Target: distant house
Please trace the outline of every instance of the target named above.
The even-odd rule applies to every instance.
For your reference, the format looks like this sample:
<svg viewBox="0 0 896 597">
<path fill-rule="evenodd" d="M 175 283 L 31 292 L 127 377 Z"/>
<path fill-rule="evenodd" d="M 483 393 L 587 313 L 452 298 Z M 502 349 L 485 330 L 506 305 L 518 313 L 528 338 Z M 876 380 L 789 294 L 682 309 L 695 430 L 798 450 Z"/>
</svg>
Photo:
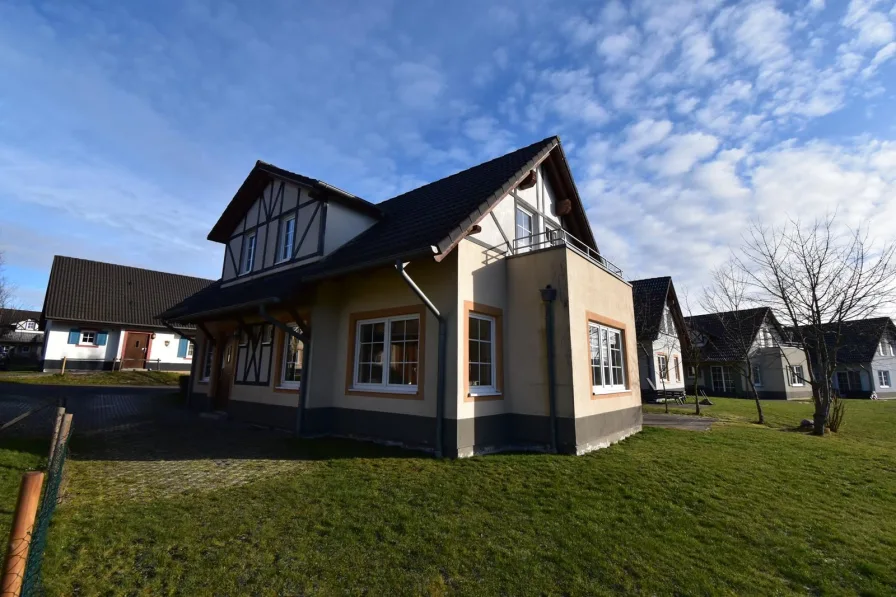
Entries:
<svg viewBox="0 0 896 597">
<path fill-rule="evenodd" d="M 641 391 L 643 400 L 648 401 L 663 392 L 682 393 L 685 389 L 684 363 L 682 353 L 682 340 L 687 341 L 687 334 L 684 320 L 671 277 L 659 277 L 632 281 L 633 296 L 637 336 L 639 373 L 642 381 Z"/>
<path fill-rule="evenodd" d="M 0 309 L 0 350 L 5 350 L 11 359 L 19 361 L 36 361 L 40 359 L 44 334 L 40 327 L 40 312 L 14 309 Z"/>
<path fill-rule="evenodd" d="M 878 397 L 891 398 L 896 397 L 896 389 L 893 377 L 896 373 L 896 327 L 890 317 L 880 317 L 860 320 L 846 321 L 839 325 L 833 324 L 825 326 L 825 335 L 828 350 L 836 351 L 837 365 L 832 380 L 833 385 L 840 395 L 847 398 L 869 398 L 874 392 Z M 813 351 L 810 346 L 809 355 L 814 359 Z"/>
<path fill-rule="evenodd" d="M 696 382 L 708 394 L 718 396 L 751 397 L 746 364 L 748 360 L 759 398 L 764 399 L 803 399 L 812 397 L 811 386 L 808 381 L 810 373 L 805 353 L 801 348 L 789 342 L 789 336 L 780 325 L 769 307 L 762 307 L 736 312 L 713 313 L 685 318 L 691 339 L 700 351 L 701 363 L 686 361 L 686 376 L 689 386 Z"/>
<path fill-rule="evenodd" d="M 227 412 L 231 417 L 290 429 L 302 435 L 337 435 L 392 442 L 455 457 L 506 449 L 548 449 L 578 454 L 611 444 L 641 430 L 642 419 L 631 287 L 599 250 L 558 138 L 552 137 L 374 205 L 326 183 L 261 162 L 255 164 L 207 237 L 224 247 L 221 280 L 161 314 L 169 322 L 196 324 L 201 331 L 201 364 L 194 379 L 194 404 Z"/>
<path fill-rule="evenodd" d="M 65 359 L 67 370 L 150 369 L 154 370 L 187 371 L 191 366 L 194 348 L 189 339 L 195 334 L 195 328 L 187 325 L 167 326 L 155 316 L 168 307 L 211 284 L 211 280 L 56 255 L 53 262 L 43 310 L 45 325 L 43 352 L 43 367 L 45 371 L 59 371 Z"/>
</svg>

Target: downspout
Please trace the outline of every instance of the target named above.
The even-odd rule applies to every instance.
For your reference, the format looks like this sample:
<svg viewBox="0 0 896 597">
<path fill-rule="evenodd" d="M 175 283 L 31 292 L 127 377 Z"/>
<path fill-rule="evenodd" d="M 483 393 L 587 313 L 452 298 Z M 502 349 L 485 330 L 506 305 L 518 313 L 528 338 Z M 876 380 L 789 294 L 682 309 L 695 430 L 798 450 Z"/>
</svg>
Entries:
<svg viewBox="0 0 896 597">
<path fill-rule="evenodd" d="M 554 318 L 553 304 L 556 299 L 557 290 L 548 285 L 540 291 L 545 308 L 546 343 L 547 355 L 548 383 L 551 447 L 554 453 L 558 452 L 557 433 L 557 411 L 555 357 Z"/>
<path fill-rule="evenodd" d="M 307 393 L 309 373 L 308 369 L 310 361 L 310 335 L 304 328 L 301 334 L 289 326 L 271 316 L 266 310 L 263 304 L 259 306 L 259 314 L 261 318 L 286 334 L 295 338 L 303 343 L 302 374 L 302 378 L 299 386 L 298 407 L 296 412 L 295 431 L 296 437 L 302 437 L 302 427 L 304 416 L 304 410 L 307 397 Z M 296 321 L 296 326 L 301 326 L 301 322 Z M 277 357 L 272 354 L 272 359 Z"/>
<path fill-rule="evenodd" d="M 436 407 L 435 457 L 441 458 L 443 454 L 443 430 L 445 394 L 445 374 L 447 354 L 447 323 L 439 311 L 431 301 L 408 275 L 405 269 L 405 264 L 399 259 L 395 265 L 395 269 L 407 284 L 439 322 L 438 353 L 438 364 Z"/>
</svg>

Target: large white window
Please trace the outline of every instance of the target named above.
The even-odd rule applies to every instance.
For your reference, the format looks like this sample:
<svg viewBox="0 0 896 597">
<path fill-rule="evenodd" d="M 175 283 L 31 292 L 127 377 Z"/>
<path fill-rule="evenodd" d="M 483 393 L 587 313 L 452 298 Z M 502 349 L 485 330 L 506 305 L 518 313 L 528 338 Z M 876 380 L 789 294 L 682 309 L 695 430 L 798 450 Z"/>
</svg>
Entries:
<svg viewBox="0 0 896 597">
<path fill-rule="evenodd" d="M 658 373 L 658 379 L 669 381 L 668 357 L 664 355 L 657 355 Z"/>
<path fill-rule="evenodd" d="M 623 354 L 622 331 L 592 322 L 589 322 L 589 342 L 593 392 L 597 394 L 626 390 L 623 362 Z"/>
<path fill-rule="evenodd" d="M 876 373 L 878 373 L 878 380 L 880 388 L 890 388 L 891 384 L 890 376 L 890 372 L 887 370 L 880 370 Z"/>
<path fill-rule="evenodd" d="M 720 392 L 731 393 L 735 392 L 735 387 L 733 377 L 730 368 L 721 366 L 711 366 L 711 372 L 712 386 L 714 391 Z"/>
<path fill-rule="evenodd" d="M 763 384 L 762 377 L 761 368 L 758 364 L 754 364 L 751 366 L 752 370 L 752 378 L 754 386 L 762 386 Z"/>
<path fill-rule="evenodd" d="M 521 249 L 529 247 L 533 242 L 532 236 L 535 232 L 535 218 L 533 213 L 519 206 L 516 207 L 515 226 L 516 249 Z"/>
<path fill-rule="evenodd" d="M 383 391 L 413 392 L 417 391 L 419 360 L 419 317 L 414 315 L 358 321 L 356 330 L 354 380 L 354 387 L 361 389 L 371 389 Z"/>
<path fill-rule="evenodd" d="M 804 385 L 804 377 L 803 368 L 800 364 L 795 366 L 790 366 L 789 369 L 790 385 L 798 387 Z"/>
<path fill-rule="evenodd" d="M 302 368 L 304 349 L 303 342 L 293 336 L 288 334 L 284 334 L 284 340 L 283 361 L 281 379 L 282 386 L 289 387 L 298 387 L 302 380 Z M 290 327 L 297 329 L 295 324 L 290 324 Z"/>
<path fill-rule="evenodd" d="M 280 228 L 279 250 L 278 257 L 278 262 L 287 261 L 292 257 L 293 246 L 295 238 L 296 222 L 295 216 L 291 216 L 281 221 Z"/>
<path fill-rule="evenodd" d="M 497 394 L 496 369 L 496 347 L 495 318 L 485 315 L 470 313 L 468 322 L 469 328 L 468 360 L 469 376 L 469 390 L 471 395 Z"/>
<path fill-rule="evenodd" d="M 254 265 L 257 237 L 255 233 L 251 233 L 246 238 L 244 251 L 243 268 L 243 274 L 249 273 L 253 270 Z"/>
</svg>

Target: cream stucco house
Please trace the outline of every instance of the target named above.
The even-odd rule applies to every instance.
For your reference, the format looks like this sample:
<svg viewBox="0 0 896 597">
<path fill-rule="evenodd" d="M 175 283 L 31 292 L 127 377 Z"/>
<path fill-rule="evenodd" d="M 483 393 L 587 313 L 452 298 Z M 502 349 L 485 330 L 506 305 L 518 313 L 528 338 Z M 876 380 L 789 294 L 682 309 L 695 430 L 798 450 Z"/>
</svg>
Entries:
<svg viewBox="0 0 896 597">
<path fill-rule="evenodd" d="M 199 328 L 191 400 L 198 407 L 226 411 L 234 418 L 291 429 L 303 436 L 335 435 L 378 440 L 431 450 L 439 455 L 462 456 L 503 449 L 543 449 L 578 454 L 619 441 L 641 429 L 640 393 L 631 287 L 599 252 L 558 138 L 552 137 L 375 205 L 330 185 L 259 162 L 236 193 L 208 237 L 225 246 L 221 280 L 161 314 L 169 325 L 191 323 Z"/>
</svg>

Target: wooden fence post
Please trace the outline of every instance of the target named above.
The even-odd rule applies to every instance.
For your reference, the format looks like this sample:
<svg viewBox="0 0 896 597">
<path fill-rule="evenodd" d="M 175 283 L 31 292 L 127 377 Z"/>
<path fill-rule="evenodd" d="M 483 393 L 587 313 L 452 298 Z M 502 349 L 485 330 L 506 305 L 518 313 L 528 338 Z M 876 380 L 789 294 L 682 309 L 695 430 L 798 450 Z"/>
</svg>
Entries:
<svg viewBox="0 0 896 597">
<path fill-rule="evenodd" d="M 30 547 L 33 529 L 44 479 L 44 473 L 31 471 L 23 474 L 4 564 L 2 579 L 0 583 L 0 596 L 5 597 L 19 597 L 26 572 L 26 563 Z"/>
<path fill-rule="evenodd" d="M 62 362 L 61 375 L 63 375 L 64 377 L 67 361 L 67 356 L 64 356 Z"/>
<path fill-rule="evenodd" d="M 65 413 L 62 420 L 58 436 L 56 437 L 52 450 L 52 458 L 48 463 L 48 470 L 52 471 L 54 467 L 54 459 L 61 457 L 61 451 L 64 447 L 65 441 L 67 440 L 71 429 L 73 415 L 69 413 Z"/>
<path fill-rule="evenodd" d="M 56 449 L 56 445 L 60 434 L 61 428 L 65 414 L 65 407 L 58 407 L 54 427 L 48 460 L 48 469 L 53 460 Z"/>
</svg>

